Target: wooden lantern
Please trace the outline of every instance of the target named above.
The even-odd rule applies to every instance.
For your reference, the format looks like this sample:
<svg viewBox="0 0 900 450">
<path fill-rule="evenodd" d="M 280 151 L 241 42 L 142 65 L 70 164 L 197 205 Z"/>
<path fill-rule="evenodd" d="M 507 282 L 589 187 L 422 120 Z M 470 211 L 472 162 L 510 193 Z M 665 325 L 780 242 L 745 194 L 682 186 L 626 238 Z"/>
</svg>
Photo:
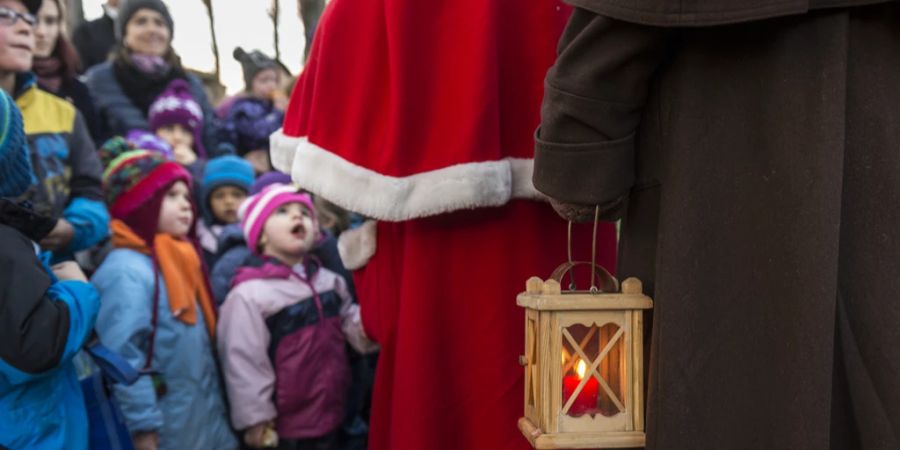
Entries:
<svg viewBox="0 0 900 450">
<path fill-rule="evenodd" d="M 526 308 L 525 335 L 525 354 L 519 358 L 525 369 L 525 410 L 518 427 L 536 449 L 644 447 L 645 442 L 643 400 L 643 310 L 652 308 L 652 300 L 643 294 L 641 282 L 635 278 L 625 279 L 620 293 L 617 281 L 604 271 L 611 283 L 607 283 L 606 292 L 576 291 L 562 293 L 558 275 L 546 281 L 534 276 L 526 282 L 526 291 L 517 297 L 517 305 Z"/>
</svg>

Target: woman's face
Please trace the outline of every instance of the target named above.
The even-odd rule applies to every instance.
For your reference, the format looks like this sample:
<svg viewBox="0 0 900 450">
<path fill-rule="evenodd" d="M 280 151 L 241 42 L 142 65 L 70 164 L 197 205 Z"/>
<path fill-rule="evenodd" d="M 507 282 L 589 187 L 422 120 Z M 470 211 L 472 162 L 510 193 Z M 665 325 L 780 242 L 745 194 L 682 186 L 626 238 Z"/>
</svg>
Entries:
<svg viewBox="0 0 900 450">
<path fill-rule="evenodd" d="M 38 57 L 49 57 L 54 51 L 60 32 L 60 12 L 56 0 L 44 0 L 37 16 L 38 21 L 34 29 L 35 42 L 34 55 Z"/>
<path fill-rule="evenodd" d="M 164 56 L 169 49 L 171 33 L 162 14 L 150 9 L 141 9 L 132 15 L 125 28 L 124 44 L 126 48 L 135 53 L 156 56 Z"/>
<path fill-rule="evenodd" d="M 5 25 L 6 22 L 0 23 L 0 74 L 18 73 L 27 71 L 31 69 L 34 46 L 34 36 L 32 26 L 18 17 L 12 25 Z M 10 12 L 22 14 L 29 14 L 24 4 L 16 0 L 0 0 L 0 16 Z"/>
</svg>

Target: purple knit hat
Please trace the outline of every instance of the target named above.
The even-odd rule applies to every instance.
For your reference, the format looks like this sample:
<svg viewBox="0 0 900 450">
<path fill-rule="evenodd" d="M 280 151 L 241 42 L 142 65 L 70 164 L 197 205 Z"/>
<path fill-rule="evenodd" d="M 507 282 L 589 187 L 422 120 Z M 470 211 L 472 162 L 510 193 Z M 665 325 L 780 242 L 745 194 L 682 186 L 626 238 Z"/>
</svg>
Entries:
<svg viewBox="0 0 900 450">
<path fill-rule="evenodd" d="M 281 206 L 288 203 L 297 202 L 306 206 L 310 211 L 314 220 L 316 213 L 312 200 L 308 194 L 298 192 L 295 186 L 279 184 L 274 184 L 267 187 L 260 192 L 246 199 L 239 208 L 239 216 L 241 220 L 241 226 L 249 249 L 255 254 L 259 254 L 258 242 L 261 236 L 265 223 L 269 216 Z"/>
<path fill-rule="evenodd" d="M 260 192 L 265 188 L 273 184 L 283 184 L 287 185 L 292 183 L 292 180 L 290 176 L 279 171 L 273 170 L 260 175 L 253 184 L 250 190 L 250 194 L 254 195 Z"/>
<path fill-rule="evenodd" d="M 174 79 L 151 105 L 148 112 L 148 118 L 151 129 L 154 133 L 161 127 L 170 125 L 179 124 L 187 128 L 194 135 L 194 148 L 199 158 L 206 158 L 206 152 L 202 142 L 202 133 L 204 121 L 203 112 L 201 107 L 191 94 L 189 84 L 184 79 Z"/>
</svg>

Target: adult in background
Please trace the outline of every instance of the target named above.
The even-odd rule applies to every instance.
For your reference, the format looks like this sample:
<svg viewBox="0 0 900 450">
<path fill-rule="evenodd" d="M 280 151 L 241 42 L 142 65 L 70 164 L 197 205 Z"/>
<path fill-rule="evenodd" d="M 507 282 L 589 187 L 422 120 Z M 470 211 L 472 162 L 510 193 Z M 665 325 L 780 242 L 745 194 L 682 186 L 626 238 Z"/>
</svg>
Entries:
<svg viewBox="0 0 900 450">
<path fill-rule="evenodd" d="M 201 82 L 197 77 L 186 72 L 171 45 L 174 28 L 173 20 L 165 4 L 159 0 L 133 0 L 125 3 L 119 11 L 116 28 L 120 40 L 111 60 L 94 67 L 86 73 L 86 81 L 99 114 L 113 134 L 124 135 L 132 129 L 149 129 L 148 112 L 151 105 L 174 79 L 185 79 L 190 86 L 190 94 L 201 107 L 204 117 L 203 146 L 208 149 L 217 149 L 213 119 L 213 111 Z"/>
<path fill-rule="evenodd" d="M 99 18 L 82 24 L 76 28 L 72 36 L 73 43 L 76 47 L 82 63 L 82 69 L 86 70 L 107 60 L 117 41 L 115 31 L 115 23 L 119 10 L 119 0 L 108 0 L 103 6 L 103 15 Z"/>
<path fill-rule="evenodd" d="M 900 287 L 900 208 L 900 117 L 897 106 L 900 102 L 900 4 L 865 0 L 696 0 L 689 2 L 665 0 L 579 0 L 559 46 L 559 58 L 547 77 L 535 161 L 535 187 L 578 212 L 578 205 L 598 205 L 612 215 L 623 209 L 621 273 L 656 279 L 647 415 L 647 449 L 708 449 L 875 450 L 900 448 L 900 304 L 896 300 Z"/>
<path fill-rule="evenodd" d="M 95 143 L 104 139 L 102 123 L 97 115 L 87 86 L 78 79 L 76 75 L 80 67 L 80 63 L 77 52 L 67 37 L 66 26 L 66 3 L 59 0 L 44 0 L 37 15 L 37 24 L 34 29 L 35 43 L 33 65 L 32 69 L 38 78 L 38 86 L 44 90 L 73 103 L 83 117 Z"/>
</svg>

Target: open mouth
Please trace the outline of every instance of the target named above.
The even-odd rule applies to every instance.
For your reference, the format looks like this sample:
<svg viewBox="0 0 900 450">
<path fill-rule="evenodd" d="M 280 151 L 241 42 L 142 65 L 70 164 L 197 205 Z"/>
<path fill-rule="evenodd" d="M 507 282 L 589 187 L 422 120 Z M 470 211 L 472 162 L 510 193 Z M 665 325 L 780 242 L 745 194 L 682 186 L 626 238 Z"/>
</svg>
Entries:
<svg viewBox="0 0 900 450">
<path fill-rule="evenodd" d="M 296 238 L 300 239 L 304 239 L 306 235 L 306 231 L 302 224 L 298 224 L 291 228 L 291 234 Z"/>
</svg>

